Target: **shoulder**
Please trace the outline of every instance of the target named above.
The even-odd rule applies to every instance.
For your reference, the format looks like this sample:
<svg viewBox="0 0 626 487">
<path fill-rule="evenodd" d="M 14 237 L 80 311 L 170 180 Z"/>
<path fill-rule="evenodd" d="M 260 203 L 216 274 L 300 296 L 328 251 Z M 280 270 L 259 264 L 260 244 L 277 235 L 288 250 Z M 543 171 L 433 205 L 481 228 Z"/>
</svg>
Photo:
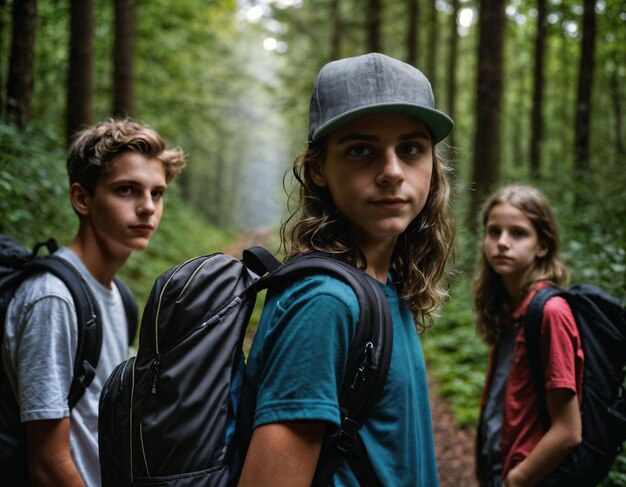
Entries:
<svg viewBox="0 0 626 487">
<path fill-rule="evenodd" d="M 572 311 L 566 299 L 560 296 L 554 296 L 547 301 L 544 307 L 544 313 L 551 316 L 556 316 L 560 315 L 565 316 L 572 316 Z"/>
<path fill-rule="evenodd" d="M 358 303 L 356 295 L 350 285 L 334 277 L 322 274 L 308 276 L 275 290 L 275 297 L 282 307 L 289 307 L 295 304 L 304 301 L 310 301 L 319 303 L 328 302 L 340 303 L 350 310 L 358 310 Z"/>
<path fill-rule="evenodd" d="M 73 306 L 73 300 L 70 291 L 61 279 L 49 272 L 44 272 L 28 278 L 22 282 L 16 291 L 12 302 L 19 303 L 21 307 L 26 307 L 48 298 L 64 301 Z"/>
<path fill-rule="evenodd" d="M 554 296 L 547 301 L 544 307 L 544 319 L 551 321 L 561 321 L 575 323 L 575 322 L 572 310 L 566 299 L 560 296 Z"/>
<path fill-rule="evenodd" d="M 542 335 L 549 334 L 553 336 L 558 335 L 566 335 L 570 337 L 578 337 L 579 333 L 572 310 L 566 299 L 560 296 L 554 296 L 547 301 L 543 309 L 542 328 Z"/>
</svg>

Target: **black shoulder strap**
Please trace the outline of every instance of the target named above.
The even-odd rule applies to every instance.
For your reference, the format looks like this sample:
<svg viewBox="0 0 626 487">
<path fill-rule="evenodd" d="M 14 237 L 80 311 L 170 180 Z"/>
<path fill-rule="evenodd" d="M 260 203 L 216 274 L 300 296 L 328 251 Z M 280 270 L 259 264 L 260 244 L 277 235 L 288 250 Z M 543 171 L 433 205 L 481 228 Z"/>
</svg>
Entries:
<svg viewBox="0 0 626 487">
<path fill-rule="evenodd" d="M 130 347 L 134 342 L 137 330 L 139 312 L 137 302 L 132 292 L 122 279 L 115 277 L 114 281 L 121 295 L 128 325 L 128 341 Z"/>
<path fill-rule="evenodd" d="M 532 299 L 527 309 L 524 327 L 526 344 L 533 377 L 535 382 L 538 393 L 541 420 L 545 430 L 549 429 L 550 423 L 545 394 L 545 382 L 540 352 L 541 326 L 543 311 L 544 307 L 548 300 L 555 296 L 562 295 L 563 291 L 554 286 L 548 286 L 538 290 Z"/>
<path fill-rule="evenodd" d="M 357 297 L 360 312 L 357 330 L 349 349 L 346 371 L 339 395 L 342 423 L 335 431 L 328 434 L 324 441 L 313 483 L 314 486 L 325 486 L 329 484 L 342 459 L 346 458 L 362 486 L 375 486 L 380 485 L 359 436 L 358 431 L 382 393 L 390 363 L 393 338 L 393 327 L 386 297 L 377 282 L 364 272 L 328 254 L 317 252 L 307 252 L 275 269 L 257 282 L 258 290 L 297 280 L 308 275 L 319 274 L 328 274 L 350 285 Z M 349 461 L 357 456 L 359 461 Z"/>
<path fill-rule="evenodd" d="M 23 272 L 29 275 L 38 272 L 50 272 L 61 280 L 66 286 L 70 292 L 76 307 L 78 331 L 77 347 L 74 366 L 74 374 L 68 397 L 68 405 L 72 409 L 81 397 L 95 376 L 95 368 L 99 359 L 102 340 L 102 333 L 101 324 L 97 318 L 98 312 L 96 303 L 78 271 L 66 260 L 52 255 L 33 260 L 25 265 Z"/>
</svg>

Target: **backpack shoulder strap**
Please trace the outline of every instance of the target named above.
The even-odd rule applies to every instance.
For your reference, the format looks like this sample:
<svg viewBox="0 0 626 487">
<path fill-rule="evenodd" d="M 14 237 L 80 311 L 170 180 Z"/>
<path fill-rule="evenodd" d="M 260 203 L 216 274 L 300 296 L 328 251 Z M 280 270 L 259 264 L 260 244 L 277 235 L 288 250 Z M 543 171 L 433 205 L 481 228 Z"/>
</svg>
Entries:
<svg viewBox="0 0 626 487">
<path fill-rule="evenodd" d="M 122 279 L 115 276 L 114 281 L 121 295 L 128 326 L 128 340 L 129 346 L 133 344 L 137 331 L 139 311 L 137 302 L 132 292 Z"/>
<path fill-rule="evenodd" d="M 367 418 L 373 406 L 378 400 L 385 384 L 390 362 L 393 338 L 393 327 L 386 297 L 376 281 L 364 272 L 328 254 L 317 252 L 307 252 L 276 268 L 267 276 L 257 281 L 259 289 L 294 281 L 307 275 L 322 274 L 330 275 L 348 284 L 354 290 L 359 306 L 359 320 L 355 335 L 349 349 L 346 371 L 339 395 L 342 422 L 338 429 L 325 437 L 313 484 L 315 486 L 327 486 L 343 458 L 347 458 L 361 485 L 380 485 L 358 434 L 359 428 Z M 349 460 L 358 455 L 358 462 Z"/>
<path fill-rule="evenodd" d="M 73 379 L 68 396 L 68 405 L 72 409 L 81 397 L 95 376 L 95 368 L 99 359 L 102 340 L 102 333 L 101 324 L 98 318 L 99 312 L 95 301 L 90 291 L 87 287 L 78 271 L 67 261 L 56 256 L 50 255 L 30 262 L 25 265 L 23 270 L 24 276 L 39 272 L 50 272 L 61 280 L 66 286 L 70 292 L 76 307 L 78 330 L 77 348 L 75 358 Z"/>
<path fill-rule="evenodd" d="M 554 286 L 548 286 L 539 290 L 532 299 L 527 310 L 524 325 L 525 340 L 533 378 L 537 388 L 540 408 L 540 415 L 544 429 L 549 428 L 550 422 L 545 395 L 544 373 L 541 361 L 540 347 L 541 333 L 541 325 L 544 307 L 548 300 L 555 296 L 563 295 L 564 291 Z"/>
</svg>

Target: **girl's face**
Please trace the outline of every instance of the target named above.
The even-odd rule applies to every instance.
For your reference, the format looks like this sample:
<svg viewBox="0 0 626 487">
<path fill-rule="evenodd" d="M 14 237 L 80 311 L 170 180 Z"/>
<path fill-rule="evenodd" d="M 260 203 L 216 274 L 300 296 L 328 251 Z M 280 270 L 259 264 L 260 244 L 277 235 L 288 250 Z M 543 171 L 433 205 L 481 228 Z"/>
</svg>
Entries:
<svg viewBox="0 0 626 487">
<path fill-rule="evenodd" d="M 514 282 L 518 284 L 524 284 L 534 268 L 537 259 L 546 255 L 547 249 L 545 245 L 539 241 L 537 233 L 532 222 L 519 208 L 509 203 L 501 203 L 492 207 L 488 214 L 483 245 L 484 254 L 488 262 L 495 272 L 501 276 L 505 281 Z"/>
<path fill-rule="evenodd" d="M 397 238 L 418 215 L 423 208 L 428 197 L 433 166 L 433 145 L 427 126 L 413 118 L 402 114 L 377 114 L 358 119 L 342 127 L 328 136 L 325 162 L 321 166 L 311 169 L 311 177 L 318 186 L 328 187 L 335 206 L 353 225 L 358 245 L 362 247 L 387 243 L 393 245 Z"/>
</svg>

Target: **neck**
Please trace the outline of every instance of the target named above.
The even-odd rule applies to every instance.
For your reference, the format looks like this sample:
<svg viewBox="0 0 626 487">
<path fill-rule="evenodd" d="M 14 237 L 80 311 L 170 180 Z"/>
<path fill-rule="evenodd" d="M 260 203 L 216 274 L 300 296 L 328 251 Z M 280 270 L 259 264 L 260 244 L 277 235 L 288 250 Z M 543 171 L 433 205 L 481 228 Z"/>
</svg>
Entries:
<svg viewBox="0 0 626 487">
<path fill-rule="evenodd" d="M 367 267 L 365 272 L 375 279 L 384 284 L 387 284 L 387 277 L 396 240 L 394 239 L 382 244 L 367 246 L 362 246 L 361 249 L 367 260 Z"/>
<path fill-rule="evenodd" d="M 525 297 L 523 290 L 522 280 L 518 278 L 508 278 L 510 279 L 503 278 L 503 283 L 514 310 L 520 305 Z"/>
<path fill-rule="evenodd" d="M 79 233 L 68 246 L 80 259 L 93 277 L 101 284 L 108 289 L 111 289 L 111 284 L 118 271 L 128 259 L 130 252 L 119 255 L 115 255 L 97 241 L 89 238 Z"/>
</svg>

